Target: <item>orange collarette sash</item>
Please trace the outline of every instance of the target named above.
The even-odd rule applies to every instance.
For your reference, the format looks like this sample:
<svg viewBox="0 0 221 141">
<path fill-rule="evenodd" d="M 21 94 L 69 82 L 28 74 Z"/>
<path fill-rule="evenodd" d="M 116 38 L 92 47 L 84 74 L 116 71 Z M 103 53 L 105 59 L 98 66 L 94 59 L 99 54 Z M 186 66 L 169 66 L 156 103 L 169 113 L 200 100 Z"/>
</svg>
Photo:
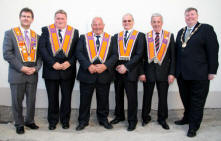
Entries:
<svg viewBox="0 0 221 141">
<path fill-rule="evenodd" d="M 154 41 L 155 41 L 153 37 L 153 31 L 148 32 L 146 36 L 147 43 L 147 47 L 148 61 L 150 64 L 153 60 L 155 64 L 156 63 L 159 63 L 157 64 L 161 65 L 166 54 L 170 40 L 171 33 L 167 31 L 164 30 L 163 33 L 163 38 L 160 46 L 157 52 L 156 51 Z"/>
<path fill-rule="evenodd" d="M 131 54 L 133 50 L 135 41 L 136 41 L 137 37 L 137 36 L 139 32 L 135 30 L 133 30 L 131 34 L 129 36 L 125 47 L 124 39 L 123 35 L 124 33 L 123 31 L 118 34 L 118 48 L 119 60 L 130 60 Z"/>
<path fill-rule="evenodd" d="M 25 62 L 34 62 L 36 61 L 37 51 L 37 34 L 32 30 L 30 30 L 30 39 L 31 37 L 30 42 L 31 40 L 30 44 L 30 48 L 28 51 L 24 37 L 19 27 L 16 27 L 12 29 L 14 33 L 15 37 L 17 41 L 18 48 L 20 52 L 21 57 L 24 63 Z"/>
<path fill-rule="evenodd" d="M 88 32 L 90 33 L 85 34 L 86 44 L 87 49 L 90 62 L 93 63 L 97 58 L 102 62 L 100 63 L 104 63 L 106 60 L 107 55 L 109 50 L 110 40 L 111 42 L 111 37 L 108 33 L 104 32 L 101 44 L 98 52 L 96 46 L 95 42 L 96 43 L 94 39 L 93 32 Z"/>
<path fill-rule="evenodd" d="M 123 31 L 118 34 L 118 46 L 119 60 L 130 60 L 132 51 L 133 51 L 134 44 L 136 40 L 137 36 L 139 32 L 135 30 L 134 29 L 130 35 L 129 34 L 128 40 L 126 44 L 126 46 L 125 46 L 123 34 L 124 33 Z"/>
<path fill-rule="evenodd" d="M 71 44 L 74 34 L 74 28 L 68 25 L 67 24 L 66 30 L 62 44 L 60 44 L 57 33 L 56 28 L 57 27 L 53 24 L 50 24 L 48 28 L 50 36 L 51 47 L 54 57 L 58 51 L 63 50 L 63 51 L 65 55 L 65 56 L 69 56 L 68 55 L 70 48 Z"/>
</svg>

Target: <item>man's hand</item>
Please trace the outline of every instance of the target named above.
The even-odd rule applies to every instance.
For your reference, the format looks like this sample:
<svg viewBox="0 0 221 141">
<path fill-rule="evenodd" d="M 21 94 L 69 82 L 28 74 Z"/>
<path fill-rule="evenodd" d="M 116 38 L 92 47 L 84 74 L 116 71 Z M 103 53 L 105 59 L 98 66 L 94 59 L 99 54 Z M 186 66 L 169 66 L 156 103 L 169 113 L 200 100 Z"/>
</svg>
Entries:
<svg viewBox="0 0 221 141">
<path fill-rule="evenodd" d="M 215 78 L 215 74 L 208 74 L 208 80 L 213 80 Z"/>
<path fill-rule="evenodd" d="M 122 64 L 123 65 L 118 65 L 116 68 L 117 71 L 121 74 L 125 74 L 127 72 L 127 68 Z"/>
<path fill-rule="evenodd" d="M 146 82 L 146 76 L 143 74 L 139 76 L 139 80 L 143 82 Z"/>
<path fill-rule="evenodd" d="M 96 66 L 93 64 L 91 64 L 88 68 L 89 72 L 92 74 L 96 73 Z"/>
<path fill-rule="evenodd" d="M 67 61 L 66 61 L 60 65 L 62 65 L 62 70 L 65 70 L 71 66 L 71 64 Z"/>
<path fill-rule="evenodd" d="M 175 77 L 173 75 L 169 75 L 168 78 L 168 83 L 171 84 L 174 82 Z"/>
<path fill-rule="evenodd" d="M 34 72 L 37 70 L 33 67 L 29 67 L 23 66 L 21 69 L 21 71 L 27 75 L 31 75 L 35 73 Z"/>
<path fill-rule="evenodd" d="M 106 65 L 102 64 L 96 64 L 95 67 L 96 67 L 96 71 L 97 73 L 101 73 L 105 71 L 107 69 Z"/>
<path fill-rule="evenodd" d="M 54 69 L 57 70 L 61 70 L 63 67 L 60 63 L 56 62 L 53 66 Z"/>
</svg>

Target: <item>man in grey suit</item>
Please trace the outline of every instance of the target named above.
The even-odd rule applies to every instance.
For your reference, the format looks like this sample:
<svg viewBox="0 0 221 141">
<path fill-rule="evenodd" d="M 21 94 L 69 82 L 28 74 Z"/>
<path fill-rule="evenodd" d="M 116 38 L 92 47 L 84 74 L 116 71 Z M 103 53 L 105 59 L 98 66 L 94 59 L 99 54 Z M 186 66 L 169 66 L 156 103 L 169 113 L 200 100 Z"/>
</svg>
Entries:
<svg viewBox="0 0 221 141">
<path fill-rule="evenodd" d="M 4 58 L 9 64 L 9 70 L 8 81 L 10 84 L 12 100 L 12 109 L 15 122 L 16 132 L 18 134 L 24 134 L 24 125 L 32 129 L 38 129 L 39 127 L 34 123 L 35 105 L 36 93 L 38 77 L 38 72 L 40 69 L 42 63 L 38 53 L 38 49 L 37 45 L 38 39 L 38 35 L 34 31 L 30 29 L 30 26 L 33 21 L 34 17 L 32 10 L 28 8 L 23 8 L 19 15 L 20 23 L 21 25 L 5 32 L 5 35 L 3 43 L 3 54 Z M 26 93 L 26 115 L 24 120 L 23 114 L 23 110 L 22 103 Z"/>
</svg>

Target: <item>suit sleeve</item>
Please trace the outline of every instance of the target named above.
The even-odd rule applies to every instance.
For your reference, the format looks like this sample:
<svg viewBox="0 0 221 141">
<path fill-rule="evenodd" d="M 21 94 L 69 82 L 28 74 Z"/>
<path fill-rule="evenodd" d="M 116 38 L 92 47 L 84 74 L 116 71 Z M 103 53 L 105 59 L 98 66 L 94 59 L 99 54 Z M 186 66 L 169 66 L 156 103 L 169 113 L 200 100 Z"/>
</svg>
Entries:
<svg viewBox="0 0 221 141">
<path fill-rule="evenodd" d="M 50 55 L 49 50 L 50 49 L 49 44 L 50 46 L 49 39 L 49 32 L 47 27 L 43 27 L 42 29 L 42 33 L 39 40 L 38 45 L 39 43 L 39 49 L 42 59 L 44 62 L 45 64 L 46 62 L 47 66 L 52 67 L 53 67 L 53 66 L 56 62 L 53 57 L 53 56 Z"/>
<path fill-rule="evenodd" d="M 76 52 L 76 56 L 81 66 L 84 70 L 87 70 L 88 68 L 91 64 L 91 63 L 88 58 L 88 55 L 86 51 L 84 52 L 85 47 L 86 49 L 86 45 L 85 36 L 83 35 L 81 35 L 78 43 L 77 46 Z"/>
<path fill-rule="evenodd" d="M 38 72 L 40 69 L 42 65 L 42 59 L 40 55 L 39 49 L 38 47 L 37 54 L 37 64 L 36 62 L 37 65 L 35 67 L 36 71 Z M 39 35 L 38 38 L 39 40 Z"/>
<path fill-rule="evenodd" d="M 175 69 L 176 65 L 175 67 L 176 64 L 175 59 L 176 61 L 175 56 L 175 49 L 174 36 L 175 35 L 171 34 L 169 48 L 170 46 L 170 59 L 171 61 L 169 73 L 170 75 L 174 75 L 175 77 Z"/>
<path fill-rule="evenodd" d="M 219 46 L 216 34 L 212 26 L 208 25 L 207 28 L 207 33 L 205 33 L 206 37 L 206 48 L 208 60 L 208 66 L 209 64 L 208 73 L 211 74 L 215 74 L 217 73 L 218 65 L 219 65 L 218 60 L 218 56 Z"/>
<path fill-rule="evenodd" d="M 118 55 L 117 50 L 116 41 L 114 37 L 111 38 L 110 48 L 109 52 L 110 52 L 108 55 L 108 57 L 105 63 L 104 63 L 109 71 L 111 71 L 115 65 L 118 59 Z"/>
<path fill-rule="evenodd" d="M 16 57 L 14 53 L 15 52 L 14 50 L 16 46 L 17 48 L 17 45 L 13 44 L 13 40 L 12 39 L 13 35 L 11 31 L 6 31 L 5 34 L 3 44 L 3 56 L 6 61 L 8 61 L 8 62 L 10 65 L 12 67 L 18 71 L 19 72 L 21 72 L 21 67 L 22 69 L 23 65 Z"/>
<path fill-rule="evenodd" d="M 139 62 L 143 56 L 143 52 L 144 46 L 145 35 L 143 33 L 139 33 L 137 40 L 137 44 L 136 47 L 137 45 L 135 52 L 134 56 L 133 54 L 132 56 L 130 60 L 130 62 L 129 60 L 126 64 L 125 62 L 125 66 L 128 70 L 129 71 L 133 69 Z"/>
<path fill-rule="evenodd" d="M 72 43 L 71 48 L 73 52 L 73 53 L 70 59 L 68 60 L 71 65 L 75 65 L 76 59 L 76 55 L 75 57 L 76 53 L 75 55 L 76 49 L 76 47 L 79 40 L 79 33 L 77 29 L 75 29 L 74 33 L 74 37 Z"/>
</svg>

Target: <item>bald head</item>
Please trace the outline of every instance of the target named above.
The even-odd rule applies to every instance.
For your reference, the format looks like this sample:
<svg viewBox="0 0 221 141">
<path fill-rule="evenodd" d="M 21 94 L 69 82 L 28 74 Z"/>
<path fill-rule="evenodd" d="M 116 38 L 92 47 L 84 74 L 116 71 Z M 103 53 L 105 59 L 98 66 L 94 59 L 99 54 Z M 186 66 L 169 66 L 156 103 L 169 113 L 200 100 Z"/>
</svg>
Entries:
<svg viewBox="0 0 221 141">
<path fill-rule="evenodd" d="M 97 35 L 99 35 L 103 33 L 104 27 L 105 26 L 102 18 L 100 17 L 94 17 L 92 21 L 91 28 L 92 26 L 92 31 Z"/>
</svg>

